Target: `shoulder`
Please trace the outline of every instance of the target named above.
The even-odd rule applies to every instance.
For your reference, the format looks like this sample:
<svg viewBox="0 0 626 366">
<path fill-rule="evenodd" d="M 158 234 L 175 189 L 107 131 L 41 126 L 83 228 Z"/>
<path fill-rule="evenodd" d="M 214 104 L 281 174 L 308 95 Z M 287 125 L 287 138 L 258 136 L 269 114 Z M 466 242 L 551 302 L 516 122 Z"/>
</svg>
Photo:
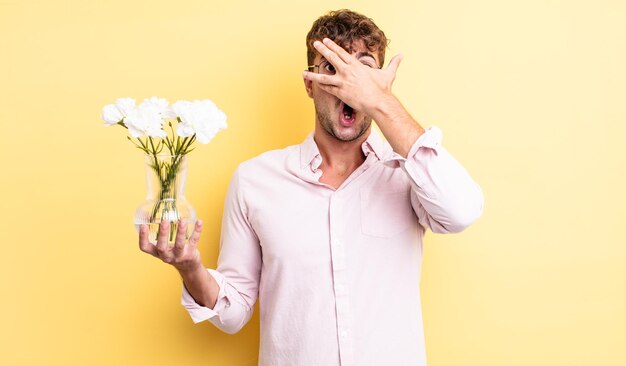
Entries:
<svg viewBox="0 0 626 366">
<path fill-rule="evenodd" d="M 267 151 L 258 155 L 239 164 L 236 170 L 236 173 L 240 180 L 249 180 L 262 179 L 266 177 L 286 172 L 291 164 L 299 159 L 300 151 L 300 145 L 291 145 L 283 148 Z"/>
</svg>

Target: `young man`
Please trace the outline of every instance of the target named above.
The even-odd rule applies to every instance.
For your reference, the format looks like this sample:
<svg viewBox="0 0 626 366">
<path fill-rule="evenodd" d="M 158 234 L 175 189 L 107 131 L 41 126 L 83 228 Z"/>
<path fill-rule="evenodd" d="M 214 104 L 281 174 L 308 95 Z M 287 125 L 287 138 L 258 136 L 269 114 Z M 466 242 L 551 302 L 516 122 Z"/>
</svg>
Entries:
<svg viewBox="0 0 626 366">
<path fill-rule="evenodd" d="M 441 131 L 436 126 L 425 130 L 411 117 L 390 90 L 402 57 L 395 56 L 386 68 L 382 68 L 387 38 L 368 17 L 346 10 L 328 13 L 316 21 L 307 36 L 309 70 L 303 76 L 306 92 L 313 99 L 316 114 L 314 131 L 302 144 L 268 152 L 241 164 L 234 173 L 225 202 L 218 269 L 205 269 L 196 246 L 202 229 L 199 221 L 186 246 L 182 223 L 174 247 L 167 248 L 168 223 L 163 221 L 156 245 L 148 242 L 145 226 L 140 232 L 140 248 L 176 267 L 184 280 L 182 302 L 195 323 L 208 320 L 226 333 L 236 333 L 250 320 L 257 297 L 260 302 L 261 331 L 259 365 L 426 365 L 419 286 L 423 239 L 426 229 L 439 233 L 455 233 L 463 230 L 482 215 L 483 192 L 466 171 L 441 145 Z M 376 121 L 388 143 L 371 130 L 371 120 Z"/>
</svg>

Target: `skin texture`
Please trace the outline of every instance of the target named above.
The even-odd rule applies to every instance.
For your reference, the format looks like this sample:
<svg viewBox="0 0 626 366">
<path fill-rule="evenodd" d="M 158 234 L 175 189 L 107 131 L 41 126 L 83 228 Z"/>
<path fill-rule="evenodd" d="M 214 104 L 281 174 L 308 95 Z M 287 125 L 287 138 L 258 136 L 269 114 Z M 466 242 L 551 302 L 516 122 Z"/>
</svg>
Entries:
<svg viewBox="0 0 626 366">
<path fill-rule="evenodd" d="M 363 163 L 364 157 L 361 146 L 371 132 L 371 121 L 375 120 L 381 131 L 396 153 L 406 158 L 411 147 L 424 130 L 410 115 L 390 90 L 403 56 L 399 55 L 392 58 L 388 66 L 382 69 L 371 68 L 362 64 L 363 56 L 357 58 L 358 52 L 367 52 L 362 43 L 354 45 L 352 55 L 329 39 L 324 39 L 323 42 L 316 41 L 314 46 L 318 52 L 314 64 L 318 64 L 322 57 L 329 61 L 336 69 L 335 75 L 326 75 L 305 71 L 303 75 L 306 92 L 313 99 L 316 112 L 314 138 L 322 156 L 322 163 L 320 167 L 323 173 L 319 181 L 336 190 L 353 171 Z M 189 241 L 185 243 L 186 222 L 180 222 L 174 247 L 167 246 L 167 238 L 170 230 L 169 223 L 165 220 L 161 223 L 156 243 L 149 242 L 147 225 L 141 225 L 139 235 L 139 246 L 141 250 L 176 268 L 180 275 L 186 288 L 198 304 L 211 308 L 215 305 L 220 288 L 203 266 L 197 246 L 202 229 L 202 222 L 198 220 Z M 350 126 L 342 126 L 339 119 L 342 111 L 342 101 L 354 108 L 356 115 L 356 122 Z M 379 64 L 378 56 L 371 54 L 372 58 Z"/>
<path fill-rule="evenodd" d="M 202 264 L 199 251 L 197 247 L 202 229 L 202 220 L 197 221 L 192 234 L 187 244 L 185 241 L 185 235 L 187 226 L 187 222 L 183 220 L 179 224 L 174 246 L 168 246 L 168 239 L 170 228 L 170 223 L 166 220 L 162 220 L 160 225 L 156 244 L 149 242 L 147 225 L 141 225 L 139 235 L 139 244 L 140 250 L 160 259 L 162 261 L 171 265 L 177 269 L 183 280 L 184 284 L 197 303 L 203 306 L 214 308 L 219 290 L 219 286 L 212 277 L 208 273 Z"/>
<path fill-rule="evenodd" d="M 340 100 L 337 100 L 336 108 L 330 108 L 318 100 L 315 100 L 315 106 L 320 125 L 326 133 L 340 141 L 347 142 L 354 141 L 368 132 L 372 121 L 371 117 L 362 115 L 361 118 L 360 123 L 356 123 L 355 128 L 349 129 L 342 127 L 338 121 L 339 119 L 339 114 L 342 113 L 343 105 Z"/>
<path fill-rule="evenodd" d="M 363 64 L 364 58 L 370 57 L 380 64 L 376 54 L 362 55 L 368 52 L 362 41 L 354 45 L 350 54 L 331 40 L 326 38 L 323 42 L 315 41 L 314 46 L 318 52 L 314 63 L 318 65 L 322 58 L 330 62 L 336 70 L 335 75 L 327 75 L 306 71 L 302 74 L 307 93 L 314 101 L 316 109 L 316 122 L 314 137 L 322 156 L 322 162 L 320 169 L 324 172 L 320 180 L 336 189 L 364 160 L 361 146 L 371 132 L 371 119 L 375 120 L 387 140 L 398 154 L 406 157 L 410 148 L 424 130 L 409 114 L 392 92 L 391 88 L 396 76 L 397 69 L 402 59 L 402 55 L 395 55 L 385 69 L 371 68 Z M 357 113 L 357 122 L 352 126 L 346 127 L 341 125 L 339 121 L 342 101 L 354 108 Z"/>
<path fill-rule="evenodd" d="M 371 117 L 360 110 L 354 109 L 354 113 L 356 113 L 356 123 L 350 127 L 345 127 L 340 124 L 340 119 L 343 109 L 343 104 L 341 99 L 325 90 L 317 84 L 304 79 L 307 94 L 313 99 L 316 113 L 316 130 L 321 129 L 329 135 L 339 141 L 346 142 L 354 141 L 368 132 L 372 121 Z M 359 62 L 379 65 L 378 57 L 369 52 L 365 47 L 362 40 L 354 45 L 352 55 L 360 55 Z M 318 53 L 313 64 L 319 64 L 324 59 L 322 55 Z M 354 106 L 348 103 L 352 108 Z"/>
<path fill-rule="evenodd" d="M 357 110 L 374 119 L 395 152 L 406 157 L 410 148 L 420 135 L 424 133 L 424 129 L 413 119 L 392 92 L 391 88 L 396 76 L 397 69 L 403 57 L 399 54 L 393 57 L 386 68 L 380 69 L 373 69 L 363 65 L 354 55 L 350 54 L 331 40 L 326 38 L 322 42 L 316 41 L 314 46 L 321 56 L 333 64 L 336 70 L 336 75 L 326 75 L 305 71 L 303 75 L 309 96 L 313 98 L 328 98 L 324 95 L 318 95 L 317 90 L 321 90 L 345 102 Z M 316 138 L 320 118 L 316 118 Z M 377 61 L 377 56 L 373 55 Z"/>
</svg>

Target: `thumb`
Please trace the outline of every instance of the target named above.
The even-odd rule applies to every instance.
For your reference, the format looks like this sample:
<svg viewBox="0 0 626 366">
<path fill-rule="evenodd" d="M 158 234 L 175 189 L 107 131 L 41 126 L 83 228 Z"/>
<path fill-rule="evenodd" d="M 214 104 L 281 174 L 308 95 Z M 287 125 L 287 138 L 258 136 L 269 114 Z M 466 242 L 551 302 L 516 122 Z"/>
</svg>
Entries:
<svg viewBox="0 0 626 366">
<path fill-rule="evenodd" d="M 402 54 L 398 54 L 393 57 L 390 61 L 387 67 L 387 70 L 393 74 L 394 78 L 398 68 L 398 67 L 404 56 Z"/>
</svg>

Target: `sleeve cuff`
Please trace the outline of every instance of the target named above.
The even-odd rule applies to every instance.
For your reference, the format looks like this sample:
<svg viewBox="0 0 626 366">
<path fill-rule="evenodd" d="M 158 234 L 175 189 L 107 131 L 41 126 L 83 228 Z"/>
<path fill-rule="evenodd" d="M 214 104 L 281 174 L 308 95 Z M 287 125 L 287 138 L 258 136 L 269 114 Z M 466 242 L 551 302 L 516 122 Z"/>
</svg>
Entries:
<svg viewBox="0 0 626 366">
<path fill-rule="evenodd" d="M 421 135 L 417 139 L 410 148 L 406 158 L 395 152 L 393 153 L 392 157 L 386 160 L 385 164 L 392 166 L 395 164 L 403 165 L 409 159 L 414 159 L 419 149 L 423 147 L 431 149 L 434 151 L 435 155 L 439 155 L 438 149 L 439 151 L 442 140 L 442 132 L 440 128 L 436 126 L 431 126 Z"/>
<path fill-rule="evenodd" d="M 430 126 L 414 143 L 408 153 L 406 158 L 396 153 L 384 164 L 396 164 L 408 174 L 412 182 L 428 196 L 431 198 L 437 197 L 434 191 L 425 180 L 428 175 L 426 164 L 426 160 L 433 156 L 439 156 L 442 148 L 442 132 L 440 128 L 436 126 Z M 423 148 L 429 149 L 429 153 L 423 152 Z"/>
<path fill-rule="evenodd" d="M 222 322 L 221 313 L 223 309 L 230 306 L 230 301 L 225 291 L 225 279 L 222 274 L 215 270 L 207 268 L 207 270 L 212 277 L 216 280 L 220 288 L 216 303 L 213 309 L 198 304 L 188 291 L 183 282 L 181 303 L 189 313 L 194 323 L 198 323 L 216 317 Z"/>
<path fill-rule="evenodd" d="M 418 150 L 423 147 L 431 149 L 434 151 L 435 155 L 438 155 L 438 149 L 441 144 L 442 140 L 442 132 L 440 128 L 436 126 L 431 126 L 417 139 L 411 148 L 408 153 L 408 158 L 412 158 L 416 155 Z"/>
</svg>

